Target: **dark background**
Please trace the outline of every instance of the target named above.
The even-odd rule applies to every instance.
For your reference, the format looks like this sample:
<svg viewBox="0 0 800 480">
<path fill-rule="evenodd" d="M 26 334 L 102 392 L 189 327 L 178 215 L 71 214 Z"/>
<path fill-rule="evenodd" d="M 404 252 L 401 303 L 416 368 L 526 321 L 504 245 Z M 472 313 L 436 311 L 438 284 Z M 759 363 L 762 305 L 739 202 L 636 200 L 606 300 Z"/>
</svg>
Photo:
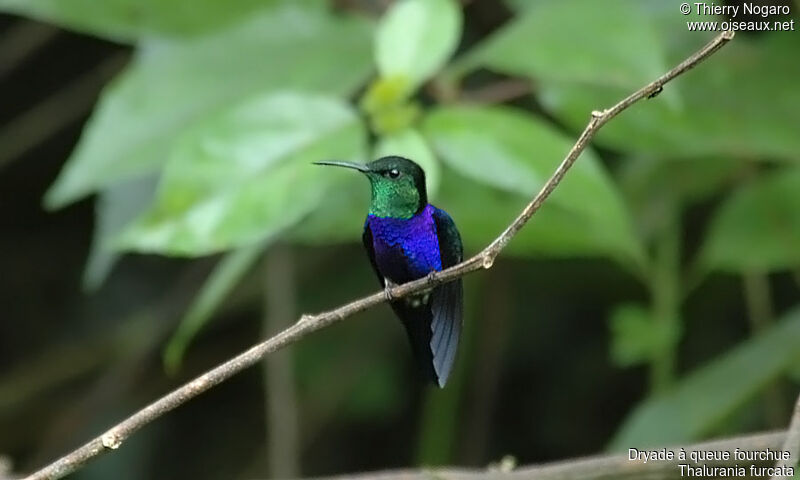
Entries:
<svg viewBox="0 0 800 480">
<path fill-rule="evenodd" d="M 80 283 L 91 244 L 95 201 L 93 196 L 56 211 L 44 211 L 41 199 L 73 149 L 103 85 L 123 66 L 132 48 L 14 16 L 0 15 L 0 361 L 0 454 L 13 461 L 14 471 L 28 471 L 66 452 L 164 393 L 265 337 L 263 283 L 276 261 L 294 278 L 285 277 L 298 302 L 290 310 L 315 313 L 376 290 L 374 279 L 360 246 L 354 244 L 313 247 L 283 244 L 270 248 L 265 259 L 252 269 L 190 347 L 180 372 L 167 376 L 161 361 L 162 349 L 217 257 L 189 260 L 137 254 L 126 255 L 98 291 L 86 293 Z M 448 390 L 438 391 L 417 381 L 402 329 L 384 305 L 320 332 L 292 348 L 301 475 L 312 476 L 432 463 L 484 466 L 510 453 L 520 465 L 601 452 L 628 414 L 649 392 L 648 366 L 617 367 L 611 359 L 608 315 L 621 301 L 648 302 L 648 290 L 612 260 L 500 257 L 493 269 L 467 277 L 467 326 L 456 379 Z M 82 470 L 75 478 L 255 478 L 269 475 L 264 375 L 260 367 L 248 370 L 146 427 L 117 450 Z M 676 352 L 678 377 L 750 338 L 753 330 L 739 275 L 715 272 L 688 295 L 682 307 L 683 334 Z M 799 384 L 782 375 L 742 405 L 708 435 L 756 431 L 784 425 Z M 710 217 L 727 192 L 722 190 L 683 210 L 681 244 L 687 258 L 697 251 Z M 465 7 L 465 37 L 472 43 L 512 19 L 513 11 L 499 3 L 475 1 Z M 797 274 L 789 269 L 765 274 L 771 293 L 771 310 L 777 316 L 799 302 Z M 619 162 L 617 150 L 600 150 L 612 171 Z M 515 103 L 537 111 L 537 101 L 523 98 Z"/>
</svg>

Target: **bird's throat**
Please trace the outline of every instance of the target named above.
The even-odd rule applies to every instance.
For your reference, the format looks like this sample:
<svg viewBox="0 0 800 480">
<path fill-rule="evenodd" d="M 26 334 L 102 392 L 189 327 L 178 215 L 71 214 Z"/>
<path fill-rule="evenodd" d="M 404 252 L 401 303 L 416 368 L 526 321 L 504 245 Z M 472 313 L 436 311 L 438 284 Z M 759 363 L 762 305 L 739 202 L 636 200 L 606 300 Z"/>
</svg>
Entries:
<svg viewBox="0 0 800 480">
<path fill-rule="evenodd" d="M 424 205 L 420 205 L 420 198 L 418 193 L 414 189 L 406 188 L 402 185 L 382 184 L 372 185 L 372 193 L 369 214 L 379 217 L 388 218 L 408 219 L 412 217 L 424 208 Z"/>
</svg>

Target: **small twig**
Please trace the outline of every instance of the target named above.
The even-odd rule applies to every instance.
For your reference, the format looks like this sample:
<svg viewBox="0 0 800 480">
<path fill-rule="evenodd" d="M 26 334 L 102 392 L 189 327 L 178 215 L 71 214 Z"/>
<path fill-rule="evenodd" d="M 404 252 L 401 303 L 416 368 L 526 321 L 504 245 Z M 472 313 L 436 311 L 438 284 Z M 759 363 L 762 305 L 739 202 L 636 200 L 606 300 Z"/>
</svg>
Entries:
<svg viewBox="0 0 800 480">
<path fill-rule="evenodd" d="M 789 460 L 783 460 L 776 462 L 775 466 L 778 470 L 782 470 L 782 467 L 790 467 L 793 469 L 797 469 L 798 459 L 800 452 L 800 396 L 798 396 L 793 412 L 789 428 L 781 450 L 789 453 Z M 790 478 L 782 475 L 774 475 L 771 480 Z"/>
<path fill-rule="evenodd" d="M 29 476 L 28 480 L 47 480 L 60 478 L 74 471 L 90 460 L 103 453 L 116 449 L 135 432 L 152 421 L 263 359 L 268 354 L 297 341 L 311 333 L 384 302 L 387 296 L 381 291 L 326 312 L 315 315 L 303 315 L 298 322 L 269 339 L 254 346 L 166 395 L 119 423 L 103 434 Z M 510 225 L 489 245 L 482 251 L 461 263 L 430 276 L 394 287 L 390 291 L 392 298 L 400 298 L 454 280 L 474 271 L 491 268 L 496 257 L 542 205 L 555 188 L 598 130 L 609 121 L 634 103 L 662 88 L 668 82 L 692 68 L 707 58 L 735 37 L 733 31 L 721 33 L 705 46 L 664 75 L 630 95 L 609 109 L 592 112 L 590 121 L 572 148 L 551 177 L 533 199 Z"/>
<path fill-rule="evenodd" d="M 467 90 L 462 92 L 458 100 L 468 103 L 502 103 L 530 94 L 533 89 L 532 80 L 512 79 L 508 79 L 495 82 L 474 90 Z"/>
</svg>

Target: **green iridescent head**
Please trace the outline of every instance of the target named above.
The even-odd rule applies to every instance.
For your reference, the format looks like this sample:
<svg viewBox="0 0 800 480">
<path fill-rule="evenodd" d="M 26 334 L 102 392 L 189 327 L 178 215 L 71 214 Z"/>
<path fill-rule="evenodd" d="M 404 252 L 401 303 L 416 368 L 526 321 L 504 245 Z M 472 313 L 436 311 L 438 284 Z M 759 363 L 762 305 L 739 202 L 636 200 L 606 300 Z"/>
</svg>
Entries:
<svg viewBox="0 0 800 480">
<path fill-rule="evenodd" d="M 427 198 L 424 172 L 421 167 L 409 159 L 397 156 L 386 156 L 365 165 L 347 162 L 314 162 L 319 165 L 326 165 L 337 166 L 355 169 L 365 174 L 370 181 L 372 193 L 369 213 L 378 217 L 409 218 L 424 209 L 427 204 Z"/>
</svg>

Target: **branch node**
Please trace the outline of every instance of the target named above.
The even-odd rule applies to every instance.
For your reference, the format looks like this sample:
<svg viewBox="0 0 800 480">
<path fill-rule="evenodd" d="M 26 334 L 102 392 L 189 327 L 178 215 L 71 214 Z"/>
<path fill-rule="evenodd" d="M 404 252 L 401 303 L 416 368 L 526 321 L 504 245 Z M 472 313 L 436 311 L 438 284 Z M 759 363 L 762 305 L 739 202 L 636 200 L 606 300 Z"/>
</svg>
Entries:
<svg viewBox="0 0 800 480">
<path fill-rule="evenodd" d="M 384 295 L 385 301 L 390 303 L 394 300 L 394 296 L 392 293 L 392 289 L 397 286 L 393 283 L 387 282 L 384 289 Z"/>
<path fill-rule="evenodd" d="M 494 259 L 494 255 L 492 254 L 487 254 L 483 257 L 481 265 L 485 269 L 490 269 L 493 265 Z"/>
<path fill-rule="evenodd" d="M 723 31 L 722 38 L 727 41 L 728 41 L 733 39 L 735 35 L 735 31 L 731 30 L 729 30 L 724 32 Z"/>
<path fill-rule="evenodd" d="M 656 84 L 658 85 L 654 85 L 654 90 L 649 94 L 647 96 L 648 99 L 652 99 L 658 96 L 663 90 L 663 85 L 661 84 Z"/>
<path fill-rule="evenodd" d="M 438 271 L 430 271 L 426 276 L 426 282 L 429 286 L 433 286 L 436 282 L 437 275 Z"/>
<path fill-rule="evenodd" d="M 108 449 L 115 450 L 121 446 L 122 442 L 122 437 L 113 430 L 111 430 L 102 435 L 101 440 L 103 446 Z"/>
<path fill-rule="evenodd" d="M 591 115 L 593 119 L 600 119 L 606 115 L 607 111 L 608 110 L 601 110 L 603 111 L 597 110 L 593 110 L 595 111 L 592 111 Z"/>
</svg>

